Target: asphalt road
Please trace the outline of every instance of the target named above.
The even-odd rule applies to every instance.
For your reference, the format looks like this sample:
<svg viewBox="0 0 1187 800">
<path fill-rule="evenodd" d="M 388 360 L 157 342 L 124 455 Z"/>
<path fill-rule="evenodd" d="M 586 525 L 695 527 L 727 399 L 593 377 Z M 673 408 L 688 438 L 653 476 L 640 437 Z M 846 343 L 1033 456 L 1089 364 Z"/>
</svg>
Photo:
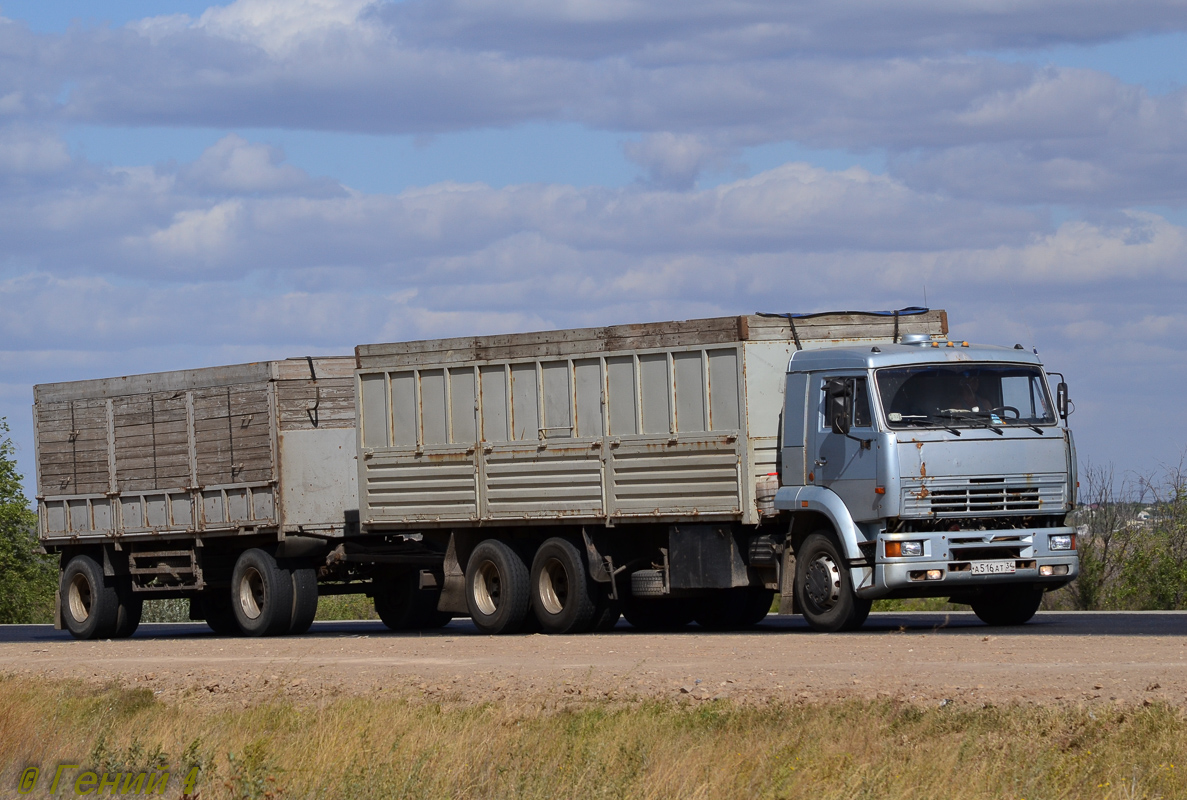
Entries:
<svg viewBox="0 0 1187 800">
<path fill-rule="evenodd" d="M 799 617 L 771 616 L 753 631 L 711 634 L 693 627 L 676 634 L 638 633 L 623 621 L 615 632 L 577 636 L 484 636 L 464 619 L 432 632 L 390 633 L 379 622 L 322 622 L 305 636 L 254 639 L 216 636 L 202 623 L 142 625 L 131 640 L 79 642 L 49 626 L 0 626 L 0 674 L 146 687 L 167 702 L 237 705 L 269 700 L 313 702 L 342 693 L 391 696 L 439 703 L 514 702 L 541 708 L 606 699 L 632 702 L 642 698 L 669 698 L 690 702 L 719 699 L 748 704 L 887 698 L 917 703 L 1166 703 L 1187 708 L 1187 613 L 1045 613 L 1019 628 L 989 628 L 970 613 L 875 613 L 860 633 L 814 634 Z"/>
<path fill-rule="evenodd" d="M 873 613 L 861 631 L 846 636 L 860 637 L 866 634 L 894 631 L 942 633 L 955 636 L 1008 632 L 1011 636 L 1041 637 L 1082 636 L 1187 636 L 1187 612 L 1171 611 L 1146 612 L 1039 612 L 1029 624 L 1020 627 L 994 630 L 978 620 L 972 612 L 947 612 Z M 420 637 L 427 635 L 481 635 L 467 619 L 456 619 L 440 631 L 405 633 L 390 632 L 379 621 L 350 621 L 316 622 L 306 637 L 314 638 L 347 636 Z M 147 623 L 140 625 L 133 638 L 139 640 L 218 638 L 203 622 L 189 623 Z M 0 625 L 0 643 L 71 641 L 69 632 L 55 630 L 50 625 Z M 815 636 L 800 616 L 772 615 L 751 631 L 734 635 L 757 637 L 778 634 L 801 634 Z M 621 620 L 613 635 L 643 636 Z M 705 634 L 691 625 L 686 632 L 668 636 L 685 636 L 693 632 Z M 666 634 L 645 634 L 662 637 Z"/>
</svg>

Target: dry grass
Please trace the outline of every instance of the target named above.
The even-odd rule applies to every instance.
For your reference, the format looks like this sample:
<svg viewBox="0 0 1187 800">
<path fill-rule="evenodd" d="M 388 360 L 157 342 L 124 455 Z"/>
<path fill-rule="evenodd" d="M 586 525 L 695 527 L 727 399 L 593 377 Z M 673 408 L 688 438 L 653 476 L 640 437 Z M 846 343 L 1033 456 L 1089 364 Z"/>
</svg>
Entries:
<svg viewBox="0 0 1187 800">
<path fill-rule="evenodd" d="M 163 758 L 177 773 L 196 763 L 203 766 L 200 800 L 273 796 L 292 798 L 805 798 L 1173 798 L 1187 796 L 1187 779 L 1182 778 L 1187 721 L 1180 710 L 1158 704 L 1128 709 L 1109 707 L 918 707 L 888 701 L 744 708 L 724 703 L 641 702 L 633 705 L 593 703 L 558 712 L 498 703 L 476 707 L 446 706 L 398 698 L 340 697 L 299 706 L 277 700 L 247 708 L 214 710 L 196 704 L 164 705 L 148 689 L 94 688 L 81 683 L 0 677 L 0 796 L 14 795 L 20 770 L 33 763 L 50 773 L 62 760 L 99 769 L 141 768 Z M 167 796 L 181 797 L 176 778 Z"/>
</svg>

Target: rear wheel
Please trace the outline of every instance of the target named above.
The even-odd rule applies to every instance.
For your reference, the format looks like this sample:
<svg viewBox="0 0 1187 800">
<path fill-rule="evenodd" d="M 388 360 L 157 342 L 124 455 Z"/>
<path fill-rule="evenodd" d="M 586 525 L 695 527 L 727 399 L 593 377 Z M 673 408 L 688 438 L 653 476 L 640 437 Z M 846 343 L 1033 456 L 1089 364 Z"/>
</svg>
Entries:
<svg viewBox="0 0 1187 800">
<path fill-rule="evenodd" d="M 589 632 L 598 621 L 599 610 L 584 561 L 579 550 L 570 541 L 557 537 L 545 541 L 538 549 L 533 560 L 530 578 L 531 584 L 531 604 L 544 632 L 561 634 Z"/>
<path fill-rule="evenodd" d="M 1043 590 L 1030 587 L 1004 587 L 990 590 L 970 603 L 975 614 L 985 623 L 992 626 L 1007 626 L 1020 625 L 1029 621 L 1037 611 L 1042 599 Z"/>
<path fill-rule="evenodd" d="M 860 628 L 868 616 L 872 603 L 855 596 L 839 547 L 830 533 L 819 531 L 808 536 L 796 553 L 796 568 L 795 591 L 805 619 L 814 630 L 825 632 L 850 631 Z"/>
<path fill-rule="evenodd" d="M 77 555 L 71 559 L 63 571 L 60 581 L 63 623 L 74 637 L 80 639 L 93 639 L 112 638 L 116 633 L 119 621 L 120 599 L 115 587 L 103 575 L 102 567 L 88 555 Z"/>
<path fill-rule="evenodd" d="M 471 554 L 466 566 L 466 599 L 471 618 L 481 632 L 489 634 L 507 634 L 519 631 L 529 611 L 530 599 L 530 575 L 522 558 L 506 544 L 497 540 L 489 539 L 480 543 Z"/>
<path fill-rule="evenodd" d="M 280 635 L 288 632 L 292 621 L 293 607 L 293 581 L 289 570 L 280 568 L 273 556 L 257 547 L 240 554 L 232 575 L 232 605 L 237 623 L 244 634 L 251 636 Z"/>
<path fill-rule="evenodd" d="M 375 609 L 380 618 L 390 630 L 404 630 L 438 628 L 448 623 L 452 614 L 436 611 L 441 591 L 420 588 L 419 572 L 405 570 L 378 576 L 373 585 Z"/>
</svg>

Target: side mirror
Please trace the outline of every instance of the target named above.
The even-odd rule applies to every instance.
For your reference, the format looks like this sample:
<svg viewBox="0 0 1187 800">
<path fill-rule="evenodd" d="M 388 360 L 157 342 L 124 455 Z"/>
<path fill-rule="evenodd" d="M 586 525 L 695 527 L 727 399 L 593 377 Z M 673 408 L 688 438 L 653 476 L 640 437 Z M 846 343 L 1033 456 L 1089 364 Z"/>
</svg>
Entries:
<svg viewBox="0 0 1187 800">
<path fill-rule="evenodd" d="M 1061 381 L 1057 386 L 1056 393 L 1056 403 L 1058 412 L 1061 419 L 1066 421 L 1069 414 L 1069 402 L 1068 387 L 1066 383 Z"/>
<path fill-rule="evenodd" d="M 853 408 L 852 383 L 843 379 L 829 382 L 827 389 L 827 400 L 832 432 L 843 435 L 848 435 L 851 429 Z"/>
</svg>

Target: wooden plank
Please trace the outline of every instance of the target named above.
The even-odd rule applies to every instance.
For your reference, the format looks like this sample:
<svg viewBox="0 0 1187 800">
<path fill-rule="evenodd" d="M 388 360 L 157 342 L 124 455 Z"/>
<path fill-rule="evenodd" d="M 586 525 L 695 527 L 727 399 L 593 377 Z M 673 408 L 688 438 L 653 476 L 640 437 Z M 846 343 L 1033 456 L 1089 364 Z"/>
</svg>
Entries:
<svg viewBox="0 0 1187 800">
<path fill-rule="evenodd" d="M 355 367 L 355 360 L 353 356 L 335 356 L 329 357 L 313 357 L 315 373 L 319 381 L 337 378 L 352 378 Z M 306 358 L 294 358 L 275 362 L 275 376 L 281 386 L 286 382 L 296 380 L 305 380 L 309 378 L 309 366 Z"/>
<path fill-rule="evenodd" d="M 273 362 L 257 362 L 247 364 L 153 373 L 102 379 L 45 384 L 34 386 L 34 396 L 37 401 L 59 401 L 83 398 L 109 398 L 158 392 L 181 393 L 183 397 L 186 390 L 249 383 L 260 383 L 273 379 Z"/>
<path fill-rule="evenodd" d="M 396 368 L 430 364 L 509 360 L 522 360 L 651 349 L 704 346 L 737 342 L 744 337 L 757 340 L 792 340 L 787 319 L 748 315 L 744 317 L 729 317 L 540 332 L 395 343 L 361 345 L 356 348 L 356 358 L 361 369 Z M 895 318 L 861 314 L 832 314 L 796 321 L 801 339 L 892 338 Z M 899 317 L 899 333 L 946 333 L 946 314 L 938 310 L 919 315 L 907 315 Z"/>
</svg>

